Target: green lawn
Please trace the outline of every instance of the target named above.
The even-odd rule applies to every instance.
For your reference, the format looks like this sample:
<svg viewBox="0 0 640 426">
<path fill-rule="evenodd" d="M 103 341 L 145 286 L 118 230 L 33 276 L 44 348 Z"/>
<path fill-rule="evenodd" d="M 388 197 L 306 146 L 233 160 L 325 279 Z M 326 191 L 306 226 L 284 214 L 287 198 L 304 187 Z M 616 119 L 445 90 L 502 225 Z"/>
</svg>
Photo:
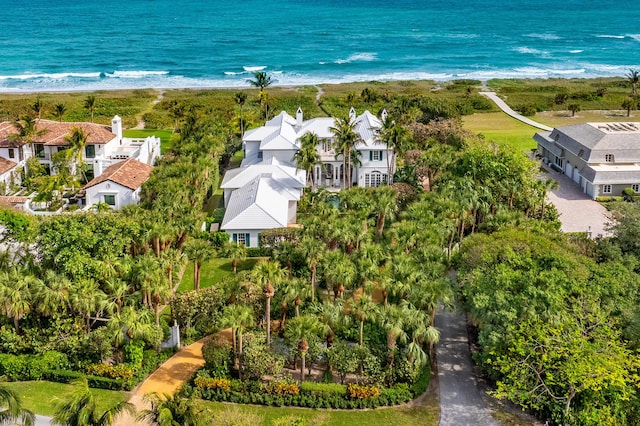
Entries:
<svg viewBox="0 0 640 426">
<path fill-rule="evenodd" d="M 11 382 L 3 383 L 2 386 L 17 393 L 22 400 L 24 407 L 39 415 L 51 416 L 54 414 L 56 404 L 70 395 L 77 387 L 73 385 L 44 381 L 28 381 L 26 382 Z M 91 389 L 91 392 L 95 395 L 98 402 L 98 408 L 104 411 L 117 403 L 128 399 L 129 395 L 126 392 L 97 389 Z"/>
<path fill-rule="evenodd" d="M 214 258 L 203 264 L 201 268 L 201 288 L 209 287 L 232 275 L 233 271 L 231 260 L 227 258 Z M 178 289 L 178 292 L 188 291 L 193 289 L 193 263 L 190 262 L 187 266 Z M 239 262 L 237 270 L 240 271 L 252 269 L 255 264 L 263 258 L 249 258 L 244 261 Z"/>
<path fill-rule="evenodd" d="M 142 129 L 130 129 L 123 131 L 123 136 L 130 138 L 145 138 L 149 136 L 155 136 L 160 137 L 161 141 L 161 152 L 164 153 L 168 151 L 170 147 L 170 142 L 172 134 L 171 130 L 164 130 Z"/>
<path fill-rule="evenodd" d="M 287 424 L 306 424 L 310 425 L 319 424 L 326 426 L 368 426 L 375 425 L 396 426 L 413 425 L 436 426 L 439 421 L 439 408 L 438 401 L 427 396 L 421 404 L 414 407 L 382 408 L 371 410 L 319 410 L 288 407 L 271 407 L 230 404 L 214 402 L 205 402 L 205 406 L 215 414 L 219 415 L 230 421 L 235 416 L 240 421 L 243 414 L 250 414 L 260 419 L 260 425 Z M 304 419 L 304 423 L 300 422 L 295 422 L 296 418 Z M 241 424 L 240 422 L 232 423 L 227 424 Z M 285 422 L 284 418 L 290 421 Z"/>
<path fill-rule="evenodd" d="M 502 112 L 475 114 L 463 117 L 463 122 L 464 128 L 474 133 L 478 133 L 484 135 L 484 139 L 510 145 L 521 151 L 529 151 L 537 146 L 536 142 L 533 140 L 533 136 L 539 129 L 530 126 L 508 116 Z M 534 121 L 537 118 L 533 117 Z"/>
</svg>

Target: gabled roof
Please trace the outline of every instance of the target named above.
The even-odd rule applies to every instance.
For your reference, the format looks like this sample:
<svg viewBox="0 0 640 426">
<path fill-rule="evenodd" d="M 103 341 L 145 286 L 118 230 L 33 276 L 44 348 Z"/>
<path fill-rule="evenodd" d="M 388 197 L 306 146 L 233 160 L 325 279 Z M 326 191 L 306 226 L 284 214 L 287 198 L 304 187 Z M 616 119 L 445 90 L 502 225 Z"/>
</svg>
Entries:
<svg viewBox="0 0 640 426">
<path fill-rule="evenodd" d="M 0 175 L 4 174 L 12 169 L 18 165 L 14 162 L 3 157 L 0 157 Z"/>
<path fill-rule="evenodd" d="M 386 144 L 378 141 L 377 135 L 377 131 L 382 128 L 382 122 L 367 110 L 364 113 L 357 117 L 355 121 L 356 123 L 355 130 L 361 136 L 362 141 L 356 145 L 356 149 L 364 149 L 375 148 L 386 149 Z"/>
<path fill-rule="evenodd" d="M 284 110 L 272 119 L 266 122 L 264 126 L 246 132 L 243 138 L 244 142 L 260 141 L 260 150 L 296 150 L 298 146 L 296 141 L 297 137 L 294 127 L 296 123 L 295 119 L 289 115 Z"/>
<path fill-rule="evenodd" d="M 316 118 L 304 121 L 302 125 L 298 131 L 298 138 L 302 137 L 305 133 L 313 133 L 317 135 L 320 139 L 326 139 L 333 138 L 334 136 L 330 129 L 336 124 L 334 118 L 328 117 L 322 117 L 320 118 Z"/>
<path fill-rule="evenodd" d="M 63 146 L 68 145 L 65 136 L 70 135 L 74 127 L 81 128 L 87 135 L 87 143 L 92 144 L 105 144 L 116 138 L 116 134 L 112 133 L 111 127 L 93 123 L 77 122 L 59 122 L 47 120 L 37 120 L 36 129 L 39 134 L 34 137 L 34 142 L 55 146 Z M 11 136 L 17 134 L 17 130 L 12 122 L 0 122 L 0 147 L 16 147 L 23 144 L 18 141 L 12 140 Z"/>
<path fill-rule="evenodd" d="M 220 229 L 225 230 L 231 230 L 270 229 L 288 226 L 289 201 L 297 199 L 299 195 L 281 185 L 278 181 L 267 175 L 257 176 L 245 185 L 232 193 Z"/>
<path fill-rule="evenodd" d="M 298 170 L 291 164 L 280 162 L 275 157 L 259 163 L 230 170 L 226 172 L 220 187 L 224 189 L 234 189 L 242 187 L 257 176 L 268 174 L 273 178 L 277 180 L 284 186 L 297 189 L 306 187 L 306 173 L 302 170 Z"/>
<path fill-rule="evenodd" d="M 85 185 L 83 189 L 86 189 L 106 181 L 110 181 L 130 189 L 135 190 L 139 188 L 149 177 L 153 169 L 153 167 L 138 161 L 132 158 L 126 160 L 112 165 L 105 169 L 101 175 L 95 178 Z"/>
</svg>

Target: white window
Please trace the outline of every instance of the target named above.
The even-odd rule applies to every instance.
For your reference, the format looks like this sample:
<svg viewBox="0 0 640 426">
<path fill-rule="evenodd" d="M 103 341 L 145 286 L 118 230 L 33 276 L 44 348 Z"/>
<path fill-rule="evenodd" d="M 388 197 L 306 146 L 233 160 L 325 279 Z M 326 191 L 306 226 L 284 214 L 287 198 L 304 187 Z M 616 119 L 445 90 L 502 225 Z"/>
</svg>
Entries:
<svg viewBox="0 0 640 426">
<path fill-rule="evenodd" d="M 387 174 L 383 174 L 379 172 L 376 171 L 369 174 L 365 174 L 365 187 L 378 187 L 382 184 L 386 183 L 387 181 Z"/>
<path fill-rule="evenodd" d="M 611 194 L 612 192 L 612 186 L 610 185 L 604 185 L 602 186 L 603 190 L 603 194 Z"/>
<path fill-rule="evenodd" d="M 606 154 L 605 157 L 605 162 L 614 162 L 614 155 L 612 154 Z"/>
<path fill-rule="evenodd" d="M 372 161 L 381 161 L 382 159 L 382 151 L 372 151 Z"/>
<path fill-rule="evenodd" d="M 240 245 L 241 244 L 242 245 L 249 246 L 250 244 L 250 234 L 246 233 L 233 233 L 232 237 L 234 242 Z"/>
<path fill-rule="evenodd" d="M 632 184 L 631 186 L 632 190 L 636 193 L 639 193 L 640 191 L 640 184 Z"/>
</svg>

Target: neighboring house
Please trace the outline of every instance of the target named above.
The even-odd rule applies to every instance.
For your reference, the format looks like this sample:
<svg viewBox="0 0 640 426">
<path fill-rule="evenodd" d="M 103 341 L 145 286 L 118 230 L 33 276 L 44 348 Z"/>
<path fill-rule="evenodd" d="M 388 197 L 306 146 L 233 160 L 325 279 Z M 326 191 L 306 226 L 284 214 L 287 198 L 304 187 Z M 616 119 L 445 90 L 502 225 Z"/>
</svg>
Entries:
<svg viewBox="0 0 640 426">
<path fill-rule="evenodd" d="M 302 110 L 298 109 L 295 119 L 284 111 L 269 121 L 263 126 L 246 132 L 243 138 L 244 159 L 242 165 L 250 165 L 265 161 L 270 161 L 274 158 L 281 162 L 292 163 L 294 155 L 300 148 L 300 138 L 307 133 L 315 133 L 321 141 L 317 148 L 322 162 L 322 166 L 316 166 L 313 172 L 314 180 L 320 186 L 339 188 L 344 186 L 345 172 L 341 153 L 335 151 L 333 145 L 335 138 L 330 129 L 335 126 L 335 119 L 326 117 L 304 120 Z M 358 116 L 352 107 L 348 115 L 355 124 L 355 130 L 361 140 L 355 148 L 359 154 L 360 165 L 352 165 L 352 184 L 365 187 L 378 186 L 389 181 L 389 170 L 394 171 L 395 165 L 387 161 L 387 155 L 393 158 L 391 151 L 387 151 L 387 146 L 378 140 L 377 133 L 382 127 L 382 121 L 368 111 Z M 383 121 L 387 113 L 383 111 Z"/>
<path fill-rule="evenodd" d="M 297 190 L 300 197 L 306 184 L 306 171 L 299 170 L 289 163 L 282 162 L 274 157 L 252 165 L 248 165 L 227 171 L 220 186 L 224 191 L 224 205 L 228 206 L 231 195 L 234 191 L 242 187 L 252 180 L 257 176 L 265 175 L 269 175 L 283 186 L 288 188 Z"/>
<path fill-rule="evenodd" d="M 297 202 L 300 198 L 300 193 L 298 189 L 285 186 L 280 179 L 276 178 L 271 174 L 262 174 L 255 177 L 240 188 L 234 190 L 229 199 L 222 224 L 220 229 L 228 233 L 231 241 L 251 247 L 259 247 L 259 235 L 263 230 L 290 226 L 296 223 Z"/>
<path fill-rule="evenodd" d="M 640 193 L 640 123 L 625 122 L 623 123 L 588 123 L 559 127 L 550 132 L 540 132 L 535 134 L 534 139 L 538 144 L 538 150 L 544 161 L 576 182 L 586 194 L 592 197 L 621 195 L 625 188 L 632 188 L 636 193 Z"/>
<path fill-rule="evenodd" d="M 7 194 L 12 184 L 19 184 L 21 179 L 20 174 L 17 170 L 17 163 L 2 157 L 0 157 L 0 196 L 3 196 Z"/>
<path fill-rule="evenodd" d="M 120 161 L 132 158 L 149 165 L 153 165 L 160 154 L 160 139 L 152 136 L 142 139 L 127 138 L 123 137 L 122 119 L 116 115 L 112 120 L 111 127 L 93 123 L 75 122 L 60 122 L 45 120 L 37 120 L 36 126 L 37 134 L 34 138 L 33 153 L 31 146 L 23 144 L 14 139 L 17 132 L 12 122 L 0 122 L 0 156 L 17 162 L 20 166 L 24 166 L 24 161 L 34 155 L 48 171 L 55 174 L 55 170 L 51 170 L 53 154 L 68 148 L 69 146 L 65 138 L 76 127 L 81 128 L 87 134 L 87 142 L 82 154 L 83 160 L 87 167 L 86 175 L 89 180 L 102 174 L 105 169 Z"/>
<path fill-rule="evenodd" d="M 141 185 L 150 177 L 153 167 L 131 158 L 112 165 L 107 168 L 97 177 L 93 179 L 83 187 L 85 194 L 85 203 L 87 208 L 99 203 L 105 203 L 115 209 L 118 209 L 126 205 L 139 203 Z"/>
</svg>

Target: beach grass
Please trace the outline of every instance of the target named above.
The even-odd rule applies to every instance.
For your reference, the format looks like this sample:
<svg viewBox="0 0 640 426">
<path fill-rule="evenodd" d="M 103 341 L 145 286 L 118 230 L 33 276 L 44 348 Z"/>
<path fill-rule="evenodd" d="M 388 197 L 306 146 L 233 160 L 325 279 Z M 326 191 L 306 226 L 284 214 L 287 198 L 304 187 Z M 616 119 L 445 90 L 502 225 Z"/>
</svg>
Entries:
<svg viewBox="0 0 640 426">
<path fill-rule="evenodd" d="M 227 278 L 233 276 L 233 271 L 231 259 L 225 258 L 213 258 L 203 263 L 201 267 L 201 278 L 200 287 L 204 288 L 212 286 Z M 193 290 L 194 273 L 193 262 L 188 263 L 177 291 L 181 292 Z M 237 268 L 238 272 L 246 270 L 251 270 L 256 263 L 263 258 L 249 258 L 239 262 Z"/>
<path fill-rule="evenodd" d="M 527 152 L 536 147 L 537 145 L 533 139 L 533 135 L 540 130 L 536 128 L 523 123 L 501 112 L 492 112 L 488 113 L 475 114 L 463 117 L 463 124 L 464 128 L 474 133 L 483 135 L 486 140 L 508 145 L 519 151 Z"/>
<path fill-rule="evenodd" d="M 1 384 L 5 388 L 15 392 L 21 399 L 24 407 L 37 414 L 48 416 L 52 416 L 55 412 L 56 404 L 68 397 L 79 387 L 75 385 L 58 383 L 46 381 L 26 381 L 24 382 L 8 382 Z M 129 398 L 126 392 L 97 389 L 91 389 L 91 391 L 96 397 L 98 405 L 98 409 L 104 411 L 110 407 Z"/>
</svg>

